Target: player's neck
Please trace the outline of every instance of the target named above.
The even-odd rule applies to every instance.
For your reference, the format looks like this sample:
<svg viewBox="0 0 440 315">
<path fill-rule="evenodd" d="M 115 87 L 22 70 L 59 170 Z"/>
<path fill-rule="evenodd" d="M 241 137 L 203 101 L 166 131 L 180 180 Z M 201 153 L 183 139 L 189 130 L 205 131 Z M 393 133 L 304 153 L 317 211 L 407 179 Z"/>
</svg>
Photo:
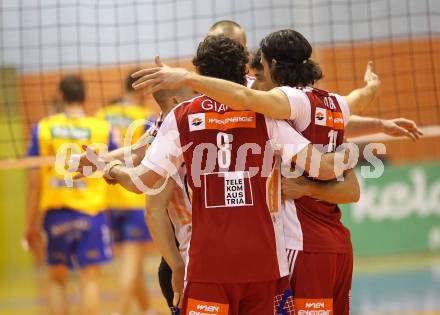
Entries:
<svg viewBox="0 0 440 315">
<path fill-rule="evenodd" d="M 175 103 L 173 102 L 165 102 L 161 104 L 159 104 L 162 114 L 163 112 L 164 117 L 175 107 Z"/>
<path fill-rule="evenodd" d="M 69 116 L 84 116 L 85 114 L 84 107 L 82 103 L 70 103 L 65 105 L 65 108 L 64 112 Z"/>
</svg>

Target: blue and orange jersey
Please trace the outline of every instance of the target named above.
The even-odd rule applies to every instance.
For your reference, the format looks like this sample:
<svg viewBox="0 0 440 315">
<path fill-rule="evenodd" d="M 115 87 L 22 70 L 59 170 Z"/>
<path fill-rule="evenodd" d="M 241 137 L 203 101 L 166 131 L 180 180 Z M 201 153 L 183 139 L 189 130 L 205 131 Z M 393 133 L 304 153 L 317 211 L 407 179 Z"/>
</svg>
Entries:
<svg viewBox="0 0 440 315">
<path fill-rule="evenodd" d="M 135 104 L 125 103 L 121 102 L 107 106 L 97 113 L 97 117 L 105 120 L 111 124 L 112 129 L 115 141 L 118 147 L 132 144 L 136 142 L 148 128 L 151 122 L 147 119 L 151 116 L 151 112 L 140 106 Z M 118 185 L 109 186 L 108 193 L 108 205 L 110 209 L 119 210 L 131 210 L 143 209 L 145 206 L 145 195 L 138 195 L 129 191 Z M 136 127 L 130 127 L 135 121 L 139 121 L 139 124 L 132 125 Z M 126 140 L 127 133 L 130 132 Z"/>
<path fill-rule="evenodd" d="M 81 152 L 81 145 L 92 145 L 96 147 L 108 146 L 109 151 L 116 147 L 112 139 L 110 124 L 104 120 L 88 116 L 71 116 L 64 113 L 60 113 L 43 119 L 36 124 L 33 129 L 31 143 L 28 153 L 31 156 L 54 156 L 61 150 L 66 149 L 67 155 Z M 41 168 L 42 182 L 40 201 L 40 210 L 44 212 L 53 209 L 68 208 L 82 212 L 90 215 L 94 215 L 107 208 L 107 185 L 102 178 L 86 178 L 74 181 L 72 187 L 68 183 L 65 179 L 67 172 L 63 167 L 48 166 Z"/>
</svg>

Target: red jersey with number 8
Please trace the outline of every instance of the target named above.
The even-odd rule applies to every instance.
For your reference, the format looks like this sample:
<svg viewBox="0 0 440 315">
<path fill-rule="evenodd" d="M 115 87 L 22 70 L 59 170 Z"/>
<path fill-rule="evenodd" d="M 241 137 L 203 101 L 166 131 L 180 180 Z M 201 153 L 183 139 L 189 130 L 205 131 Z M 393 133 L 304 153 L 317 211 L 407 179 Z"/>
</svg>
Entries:
<svg viewBox="0 0 440 315">
<path fill-rule="evenodd" d="M 160 145 L 161 139 L 167 132 L 178 131 L 178 139 L 173 142 L 178 147 L 182 148 L 181 158 L 171 159 L 176 167 L 183 159 L 187 168 L 188 184 L 192 192 L 192 235 L 189 248 L 189 260 L 187 268 L 187 280 L 194 282 L 225 283 L 243 283 L 275 280 L 288 275 L 282 220 L 280 216 L 281 201 L 280 188 L 280 158 L 276 151 L 277 147 L 287 141 L 295 146 L 292 155 L 302 150 L 309 142 L 284 121 L 275 121 L 250 111 L 230 111 L 227 106 L 205 96 L 201 96 L 178 106 L 167 116 L 155 141 L 147 152 L 143 164 L 163 176 L 170 173 L 161 166 L 160 156 L 170 155 L 168 146 Z"/>
</svg>

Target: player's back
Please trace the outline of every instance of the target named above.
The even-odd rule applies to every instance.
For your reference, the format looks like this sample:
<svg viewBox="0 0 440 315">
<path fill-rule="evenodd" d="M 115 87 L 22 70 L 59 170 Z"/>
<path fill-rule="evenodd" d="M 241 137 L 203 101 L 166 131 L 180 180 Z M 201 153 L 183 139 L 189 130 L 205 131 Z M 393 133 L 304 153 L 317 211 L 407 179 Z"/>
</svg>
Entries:
<svg viewBox="0 0 440 315">
<path fill-rule="evenodd" d="M 346 252 L 351 250 L 350 232 L 341 223 L 341 212 L 338 205 L 318 200 L 311 197 L 305 196 L 295 200 L 296 213 L 285 213 L 290 221 L 299 220 L 301 230 L 291 228 L 286 232 L 288 247 L 290 242 L 289 238 L 294 238 L 297 247 L 306 251 L 339 252 Z M 294 93 L 302 93 L 304 100 L 303 110 L 298 110 L 301 114 L 294 120 L 288 122 L 313 144 L 322 145 L 323 153 L 334 152 L 338 146 L 342 144 L 344 139 L 344 127 L 349 117 L 348 106 L 341 96 L 315 88 L 308 87 L 300 89 L 288 89 Z M 292 214 L 298 217 L 292 218 Z"/>
<path fill-rule="evenodd" d="M 147 110 L 139 105 L 121 102 L 106 106 L 97 113 L 97 117 L 104 119 L 111 124 L 114 139 L 117 146 L 121 147 L 135 143 L 142 135 L 146 130 L 148 126 L 148 119 L 151 113 Z M 143 209 L 145 205 L 145 196 L 132 193 L 118 185 L 113 185 L 108 188 L 108 204 L 110 209 Z M 140 124 L 132 125 L 136 120 Z M 129 132 L 127 139 L 126 140 L 127 132 Z"/>
<path fill-rule="evenodd" d="M 33 130 L 31 155 L 50 156 L 59 154 L 63 152 L 68 155 L 74 153 L 79 153 L 82 145 L 94 145 L 98 147 L 102 145 L 108 146 L 110 139 L 110 126 L 106 121 L 94 117 L 84 116 L 74 116 L 61 113 L 42 119 Z M 101 179 L 86 178 L 70 182 L 74 186 L 69 188 L 69 181 L 64 180 L 66 175 L 70 176 L 63 167 L 56 167 L 50 166 L 41 168 L 42 178 L 42 188 L 40 202 L 40 207 L 42 211 L 46 211 L 50 209 L 69 208 L 93 215 L 105 209 L 106 205 L 106 183 Z"/>
<path fill-rule="evenodd" d="M 111 125 L 113 130 L 115 141 L 118 146 L 124 146 L 124 141 L 127 131 L 132 123 L 138 120 L 145 120 L 146 123 L 152 113 L 141 106 L 134 104 L 119 102 L 107 106 L 97 112 L 97 117 L 108 121 Z M 145 124 L 141 124 L 133 130 L 133 136 L 128 144 L 132 144 L 136 142 L 147 128 Z"/>
<path fill-rule="evenodd" d="M 192 210 L 193 228 L 189 253 L 190 257 L 188 271 L 189 281 L 202 282 L 234 283 L 264 281 L 278 279 L 287 273 L 281 229 L 281 222 L 278 217 L 280 195 L 279 184 L 279 176 L 273 155 L 264 159 L 266 146 L 269 140 L 268 129 L 265 117 L 250 111 L 231 111 L 228 107 L 205 96 L 200 96 L 175 108 L 170 114 L 174 115 L 179 133 L 182 147 L 191 144 L 189 149 L 183 153 L 188 173 L 188 183 L 192 191 Z M 261 173 L 265 162 L 268 172 L 265 176 Z M 269 200 L 278 201 L 273 204 Z"/>
</svg>

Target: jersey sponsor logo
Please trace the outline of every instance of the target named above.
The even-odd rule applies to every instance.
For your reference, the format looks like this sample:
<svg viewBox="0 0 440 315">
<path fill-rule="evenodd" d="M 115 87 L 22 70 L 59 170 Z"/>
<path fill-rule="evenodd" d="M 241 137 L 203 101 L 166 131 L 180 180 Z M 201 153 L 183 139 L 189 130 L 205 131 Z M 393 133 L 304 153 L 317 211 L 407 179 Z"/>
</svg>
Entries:
<svg viewBox="0 0 440 315">
<path fill-rule="evenodd" d="M 327 118 L 326 113 L 327 115 L 327 111 L 326 109 L 317 107 L 315 111 L 315 124 L 318 125 L 326 126 Z"/>
<path fill-rule="evenodd" d="M 229 305 L 227 304 L 203 301 L 190 298 L 188 300 L 188 305 L 186 313 L 186 315 L 228 315 Z"/>
<path fill-rule="evenodd" d="M 221 114 L 213 112 L 207 113 L 201 113 L 188 115 L 189 127 L 189 131 L 206 130 L 219 130 L 224 131 L 229 129 L 238 128 L 256 128 L 256 115 L 254 112 L 246 111 L 236 111 L 232 112 L 228 112 Z"/>
<path fill-rule="evenodd" d="M 108 114 L 105 116 L 105 120 L 109 122 L 112 126 L 113 127 L 127 127 L 135 120 L 131 118 L 126 116 L 120 115 Z"/>
<path fill-rule="evenodd" d="M 85 219 L 77 219 L 75 220 L 53 224 L 50 228 L 50 235 L 56 237 L 63 235 L 66 235 L 73 232 L 78 231 L 86 231 L 90 230 L 91 226 L 89 220 Z"/>
<path fill-rule="evenodd" d="M 323 108 L 317 107 L 315 111 L 315 125 L 325 126 L 334 129 L 340 130 L 344 129 L 344 125 L 343 114 L 340 112 L 333 112 L 329 110 Z"/>
<path fill-rule="evenodd" d="M 226 130 L 236 128 L 256 128 L 256 116 L 255 112 L 245 111 L 234 111 L 232 112 L 227 112 L 223 114 L 213 113 L 206 113 L 206 123 L 207 129 Z"/>
<path fill-rule="evenodd" d="M 298 298 L 293 301 L 298 315 L 333 315 L 333 299 L 300 299 Z"/>
<path fill-rule="evenodd" d="M 64 126 L 53 126 L 51 129 L 51 134 L 52 138 L 65 139 L 90 139 L 91 137 L 91 132 L 89 128 L 72 127 Z"/>
<path fill-rule="evenodd" d="M 205 208 L 228 207 L 249 206 L 253 206 L 253 199 L 251 181 L 250 182 L 249 172 L 236 171 L 238 172 L 224 172 L 204 174 L 205 184 Z M 223 187 L 223 194 L 219 193 Z"/>
<path fill-rule="evenodd" d="M 344 121 L 342 112 L 332 112 L 333 120 L 333 124 L 332 128 L 335 129 L 341 130 L 344 129 Z"/>
<path fill-rule="evenodd" d="M 71 186 L 68 186 L 64 178 L 59 178 L 53 177 L 49 179 L 49 186 L 53 188 L 73 188 L 82 190 L 87 188 L 87 184 L 86 182 L 82 180 L 78 180 L 74 181 L 73 182 Z"/>
<path fill-rule="evenodd" d="M 193 131 L 204 130 L 205 128 L 205 113 L 196 113 L 198 114 L 194 114 L 188 115 L 189 129 L 189 131 Z"/>
</svg>

